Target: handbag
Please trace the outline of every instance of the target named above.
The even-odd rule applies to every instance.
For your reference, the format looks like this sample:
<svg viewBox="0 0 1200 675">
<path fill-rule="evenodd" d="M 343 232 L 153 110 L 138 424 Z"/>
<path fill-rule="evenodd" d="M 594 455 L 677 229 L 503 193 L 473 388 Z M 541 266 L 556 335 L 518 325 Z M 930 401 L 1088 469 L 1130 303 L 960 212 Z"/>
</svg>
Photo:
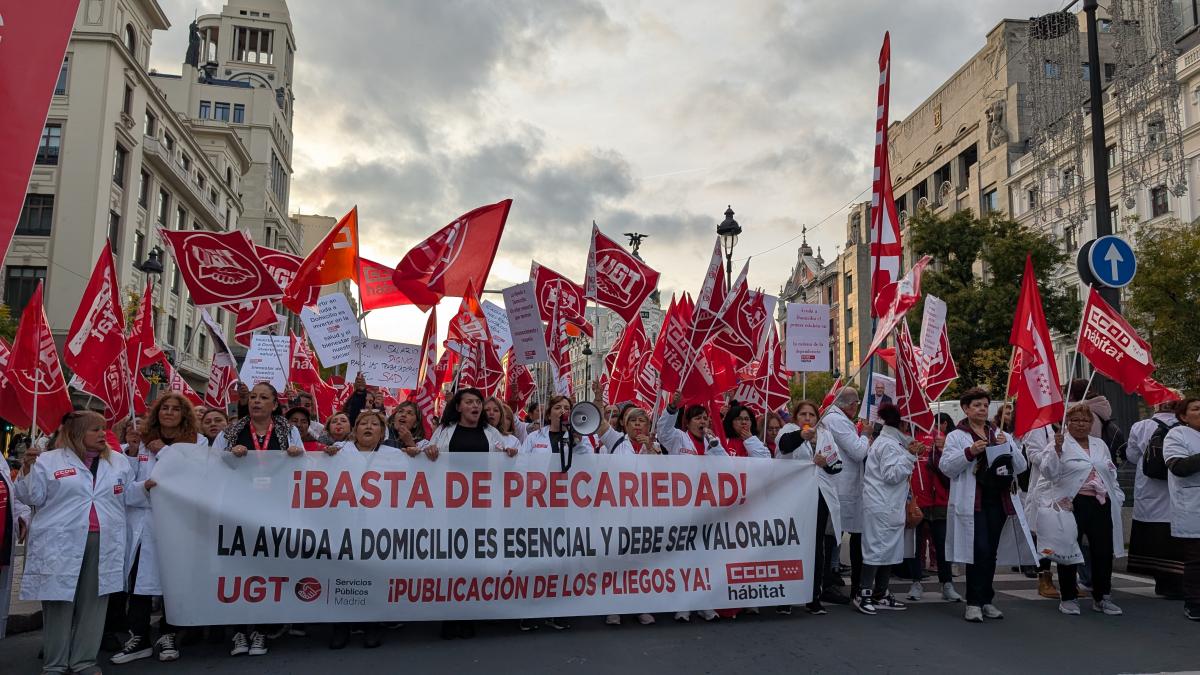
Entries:
<svg viewBox="0 0 1200 675">
<path fill-rule="evenodd" d="M 1083 562 L 1083 556 L 1079 545 L 1077 525 L 1073 513 L 1063 506 L 1061 502 L 1056 501 L 1048 505 L 1038 506 L 1036 517 L 1037 521 L 1036 525 L 1038 554 L 1040 558 L 1044 558 L 1063 565 L 1075 565 Z"/>
<path fill-rule="evenodd" d="M 921 523 L 924 517 L 922 509 L 916 504 L 915 500 L 911 499 L 906 502 L 905 521 L 905 528 L 914 528 Z"/>
</svg>

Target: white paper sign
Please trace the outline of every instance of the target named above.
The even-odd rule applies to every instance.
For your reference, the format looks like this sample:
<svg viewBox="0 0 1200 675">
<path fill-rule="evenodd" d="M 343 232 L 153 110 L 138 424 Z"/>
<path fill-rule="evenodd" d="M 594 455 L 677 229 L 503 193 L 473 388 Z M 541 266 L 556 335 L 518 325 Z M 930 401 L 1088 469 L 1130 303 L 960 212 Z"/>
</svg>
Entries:
<svg viewBox="0 0 1200 675">
<path fill-rule="evenodd" d="M 355 338 L 352 343 L 347 367 L 346 382 L 353 382 L 358 374 L 362 373 L 367 384 L 396 389 L 414 389 L 416 385 L 421 351 L 419 346 L 415 345 L 360 338 Z"/>
<path fill-rule="evenodd" d="M 947 304 L 936 296 L 926 295 L 922 319 L 920 351 L 925 358 L 932 358 L 938 351 L 941 339 L 941 335 L 946 322 L 947 312 Z"/>
<path fill-rule="evenodd" d="M 987 446 L 985 450 L 988 464 L 990 466 L 1001 456 L 1009 454 L 1012 454 L 1012 446 L 1007 443 L 991 446 Z"/>
<path fill-rule="evenodd" d="M 306 306 L 302 311 L 301 318 L 322 366 L 328 367 L 345 363 L 350 359 L 352 340 L 361 336 L 361 329 L 345 295 L 341 293 L 332 293 L 319 298 L 316 311 Z"/>
<path fill-rule="evenodd" d="M 252 341 L 239 374 L 241 381 L 250 386 L 260 382 L 269 382 L 279 391 L 283 391 L 287 383 L 290 354 L 290 336 L 277 336 L 258 333 L 252 335 Z"/>
<path fill-rule="evenodd" d="M 526 365 L 549 361 L 535 292 L 532 282 L 526 282 L 503 290 L 506 311 L 513 345 L 515 363 Z"/>
<path fill-rule="evenodd" d="M 482 309 L 498 353 L 502 357 L 513 344 L 510 330 L 508 316 L 505 309 L 485 299 L 482 303 Z"/>
<path fill-rule="evenodd" d="M 828 305 L 788 303 L 787 311 L 785 365 L 787 370 L 795 372 L 826 372 L 831 370 L 830 355 L 830 310 Z"/>
</svg>

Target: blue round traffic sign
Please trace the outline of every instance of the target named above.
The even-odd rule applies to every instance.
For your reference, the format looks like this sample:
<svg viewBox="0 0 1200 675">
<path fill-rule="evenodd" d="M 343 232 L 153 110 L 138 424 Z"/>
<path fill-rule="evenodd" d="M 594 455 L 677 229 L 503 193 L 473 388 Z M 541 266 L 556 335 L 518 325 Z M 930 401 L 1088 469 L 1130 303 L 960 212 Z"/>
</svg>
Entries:
<svg viewBox="0 0 1200 675">
<path fill-rule="evenodd" d="M 1119 288 L 1128 285 L 1134 277 L 1137 269 L 1136 257 L 1130 244 L 1120 237 L 1113 235 L 1106 235 L 1093 241 L 1087 254 L 1089 270 L 1096 281 L 1105 286 Z"/>
</svg>

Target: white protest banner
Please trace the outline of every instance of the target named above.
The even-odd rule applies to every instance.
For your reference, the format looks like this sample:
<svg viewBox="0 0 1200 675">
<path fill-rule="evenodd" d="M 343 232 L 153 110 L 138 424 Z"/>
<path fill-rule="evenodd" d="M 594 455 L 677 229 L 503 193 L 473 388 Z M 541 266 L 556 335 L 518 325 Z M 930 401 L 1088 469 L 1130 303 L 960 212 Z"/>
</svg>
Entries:
<svg viewBox="0 0 1200 675">
<path fill-rule="evenodd" d="M 400 389 L 415 389 L 420 361 L 420 346 L 362 338 L 354 338 L 347 365 L 346 382 L 352 382 L 361 371 L 367 384 Z"/>
<path fill-rule="evenodd" d="M 488 300 L 483 300 L 481 305 L 498 355 L 503 356 L 513 344 L 510 331 L 508 315 L 505 309 Z"/>
<path fill-rule="evenodd" d="M 156 535 L 167 615 L 178 625 L 207 625 L 520 618 L 665 612 L 732 607 L 795 605 L 810 600 L 817 488 L 814 465 L 806 462 L 759 462 L 723 457 L 577 456 L 570 472 L 562 472 L 554 454 L 447 453 L 434 462 L 387 447 L 368 454 L 345 450 L 332 457 L 316 452 L 292 459 L 281 452 L 258 452 L 239 458 L 198 445 L 177 444 L 161 454 L 153 471 Z"/>
<path fill-rule="evenodd" d="M 785 355 L 785 369 L 795 372 L 825 372 L 831 370 L 830 355 L 830 310 L 828 305 L 788 303 L 787 307 Z"/>
<path fill-rule="evenodd" d="M 943 329 L 946 323 L 947 313 L 947 306 L 944 301 L 934 295 L 926 295 L 922 318 L 920 342 L 920 353 L 927 359 L 938 353 Z"/>
<path fill-rule="evenodd" d="M 332 293 L 320 297 L 315 311 L 308 306 L 301 311 L 301 319 L 307 331 L 322 366 L 327 367 L 346 363 L 351 355 L 352 340 L 361 336 L 361 329 L 345 295 L 341 293 Z"/>
<path fill-rule="evenodd" d="M 541 319 L 537 303 L 537 297 L 532 282 L 525 282 L 503 290 L 514 352 L 513 357 L 519 365 L 530 365 L 549 361 Z"/>
<path fill-rule="evenodd" d="M 240 380 L 250 386 L 260 382 L 269 382 L 279 391 L 283 391 L 287 383 L 290 354 L 290 335 L 274 336 L 267 334 L 257 333 L 252 335 L 252 341 L 239 374 Z"/>
</svg>

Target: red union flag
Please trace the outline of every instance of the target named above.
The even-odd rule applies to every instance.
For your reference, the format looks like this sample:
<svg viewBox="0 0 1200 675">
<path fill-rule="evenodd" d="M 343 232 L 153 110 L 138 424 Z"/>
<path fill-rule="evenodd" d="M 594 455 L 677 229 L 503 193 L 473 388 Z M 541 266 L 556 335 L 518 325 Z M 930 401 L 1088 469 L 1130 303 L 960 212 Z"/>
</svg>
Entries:
<svg viewBox="0 0 1200 675">
<path fill-rule="evenodd" d="M 490 341 L 490 332 L 480 303 L 472 285 L 468 282 L 467 288 L 460 304 L 459 310 L 451 319 L 448 326 L 447 347 L 465 356 L 472 342 Z"/>
<path fill-rule="evenodd" d="M 316 359 L 310 346 L 306 335 L 299 337 L 289 332 L 291 342 L 290 353 L 289 378 L 290 382 L 307 386 L 314 386 L 322 383 L 316 363 Z"/>
<path fill-rule="evenodd" d="M 51 331 L 43 307 L 43 287 L 40 281 L 23 312 L 14 341 L 6 373 L 9 384 L 8 393 L 24 413 L 24 419 L 32 420 L 44 433 L 49 434 L 59 427 L 62 417 L 73 410 Z"/>
<path fill-rule="evenodd" d="M 445 296 L 463 296 L 472 282 L 481 286 L 487 280 L 512 202 L 511 198 L 500 202 L 478 208 L 461 216 L 410 250 L 396 266 L 393 276 L 394 286 L 425 312 Z"/>
<path fill-rule="evenodd" d="M 707 342 L 710 337 L 720 330 L 718 320 L 726 303 L 727 292 L 724 284 L 725 272 L 721 254 L 720 238 L 714 243 L 714 248 L 702 287 L 696 302 L 694 334 L 693 342 L 697 348 Z"/>
<path fill-rule="evenodd" d="M 513 405 L 517 413 L 524 408 L 530 398 L 537 390 L 534 379 L 527 366 L 517 363 L 510 350 L 503 359 L 505 366 L 505 377 L 504 400 Z"/>
<path fill-rule="evenodd" d="M 921 279 L 923 271 L 933 259 L 927 255 L 916 262 L 906 275 L 888 289 L 889 304 L 878 320 L 874 337 L 868 349 L 864 354 L 861 362 L 864 366 L 900 322 L 907 311 L 918 303 L 921 292 Z"/>
<path fill-rule="evenodd" d="M 886 313 L 896 291 L 892 286 L 899 276 L 902 252 L 901 235 L 890 175 L 888 148 L 888 112 L 890 96 L 890 35 L 886 32 L 879 58 L 879 74 L 872 197 L 872 219 L 871 256 L 872 268 L 871 287 L 874 300 L 872 307 L 872 317 L 881 317 Z"/>
<path fill-rule="evenodd" d="M 897 405 L 903 418 L 909 421 L 914 426 L 926 431 L 933 429 L 934 417 L 924 392 L 919 383 L 919 355 L 913 344 L 910 331 L 907 322 L 901 322 L 897 340 Z"/>
<path fill-rule="evenodd" d="M 117 276 L 114 265 L 110 245 L 106 242 L 100 253 L 70 328 L 64 348 L 63 361 L 77 377 L 89 386 L 89 390 L 97 389 L 103 380 L 105 371 L 126 352 L 123 311 L 120 300 Z"/>
<path fill-rule="evenodd" d="M 0 107 L 4 116 L 4 124 L 0 125 L 0 182 L 0 253 L 8 250 L 23 205 L 46 119 L 78 7 L 78 0 L 0 2 Z"/>
<path fill-rule="evenodd" d="M 152 298 L 153 288 L 152 283 L 148 281 L 142 297 L 132 326 L 126 340 L 128 356 L 127 360 L 135 381 L 139 382 L 138 387 L 148 391 L 148 383 L 143 386 L 144 380 L 140 374 L 141 370 L 164 358 L 162 351 L 157 345 L 154 331 Z"/>
<path fill-rule="evenodd" d="M 496 352 L 495 344 L 491 341 L 474 342 L 465 360 L 460 381 L 459 388 L 472 387 L 479 389 L 486 398 L 499 394 L 504 381 L 504 372 L 502 363 Z"/>
<path fill-rule="evenodd" d="M 652 349 L 642 323 L 640 315 L 636 315 L 632 322 L 628 323 L 623 332 L 610 373 L 606 400 L 611 403 L 621 403 L 637 400 L 639 374 Z"/>
<path fill-rule="evenodd" d="M 244 346 L 250 346 L 253 332 L 264 327 L 275 325 L 279 319 L 274 310 L 271 302 L 267 300 L 257 300 L 240 303 L 228 309 L 236 313 L 235 336 L 236 341 Z"/>
<path fill-rule="evenodd" d="M 164 238 L 195 304 L 202 306 L 218 305 L 241 301 L 279 297 L 283 291 L 260 261 L 255 246 L 244 232 L 173 231 L 160 228 L 160 234 Z"/>
<path fill-rule="evenodd" d="M 202 399 L 186 381 L 182 377 L 175 368 L 168 363 L 166 366 L 167 374 L 166 388 L 170 391 L 179 393 L 189 400 L 194 405 L 201 405 Z"/>
<path fill-rule="evenodd" d="M 613 310 L 627 323 L 637 315 L 642 304 L 657 287 L 660 274 L 626 251 L 618 244 L 601 233 L 593 222 L 592 240 L 589 252 L 586 279 L 586 297 Z"/>
<path fill-rule="evenodd" d="M 1064 413 L 1064 405 L 1048 327 L 1044 314 L 1031 257 L 1027 256 L 1019 300 L 1009 341 L 1014 347 L 1013 365 L 1007 389 L 1015 394 L 1014 434 L 1019 437 L 1033 430 L 1055 423 L 1061 423 Z"/>
<path fill-rule="evenodd" d="M 780 342 L 774 327 L 769 327 L 764 347 L 757 360 L 757 368 L 753 377 L 741 382 L 735 391 L 734 397 L 760 415 L 781 409 L 790 399 L 790 391 L 787 372 L 783 369 L 783 357 Z"/>
<path fill-rule="evenodd" d="M 584 288 L 557 272 L 534 261 L 531 266 L 530 277 L 535 289 L 540 317 L 542 321 L 550 321 L 556 307 L 568 324 L 574 326 L 590 337 L 594 337 L 594 326 L 585 318 L 585 308 L 586 302 Z"/>
<path fill-rule="evenodd" d="M 205 391 L 203 403 L 206 407 L 224 409 L 230 400 L 230 389 L 237 380 L 237 373 L 235 369 L 219 361 L 218 355 L 214 354 L 210 370 L 210 376 Z"/>
<path fill-rule="evenodd" d="M 1169 402 L 1182 400 L 1182 396 L 1179 391 L 1166 387 L 1151 377 L 1147 377 L 1139 387 L 1136 393 L 1142 397 L 1149 406 L 1155 406 Z"/>
<path fill-rule="evenodd" d="M 557 311 L 551 321 L 547 323 L 545 337 L 550 363 L 550 369 L 553 375 L 555 393 L 569 397 L 573 395 L 573 388 L 574 384 L 572 380 L 569 347 L 569 338 L 564 318 Z"/>
<path fill-rule="evenodd" d="M 1140 338 L 1132 327 L 1103 299 L 1095 288 L 1090 288 L 1077 345 L 1078 352 L 1091 363 L 1095 369 L 1121 384 L 1126 393 L 1134 393 L 1155 368 L 1150 351 L 1150 345 Z"/>
<path fill-rule="evenodd" d="M 292 254 L 256 244 L 255 249 L 263 265 L 271 277 L 281 289 L 286 289 L 294 280 L 303 262 L 303 258 Z M 309 288 L 309 296 L 304 298 L 306 305 L 315 304 L 319 298 L 320 287 Z"/>
<path fill-rule="evenodd" d="M 437 369 L 437 356 L 436 352 L 437 336 L 436 306 L 430 312 L 426 325 L 421 344 L 421 360 L 418 369 L 416 388 L 413 394 L 413 399 L 420 409 L 427 438 L 432 433 L 435 402 L 438 396 L 441 381 Z"/>
<path fill-rule="evenodd" d="M 337 222 L 327 235 L 305 257 L 296 271 L 293 279 L 283 291 L 283 305 L 299 315 L 303 307 L 317 302 L 313 293 L 324 286 L 355 278 L 358 261 L 359 241 L 357 210 L 356 206 Z"/>
<path fill-rule="evenodd" d="M 927 398 L 932 401 L 938 400 L 950 383 L 958 377 L 957 369 L 950 350 L 948 330 L 943 324 L 937 350 L 931 355 L 919 354 L 923 371 L 919 375 L 924 378 L 924 385 Z"/>
<path fill-rule="evenodd" d="M 746 280 L 748 262 L 734 284 L 732 295 L 727 297 L 718 322 L 720 329 L 713 337 L 713 344 L 731 355 L 740 367 L 750 363 L 760 351 L 766 328 L 770 320 L 766 297 L 763 293 L 749 290 Z"/>
<path fill-rule="evenodd" d="M 678 389 L 683 372 L 688 368 L 689 360 L 694 357 L 695 351 L 690 342 L 691 322 L 692 317 L 684 299 L 677 301 L 673 296 L 671 301 L 653 351 L 651 363 L 660 373 L 662 389 L 667 392 L 674 392 Z"/>
<path fill-rule="evenodd" d="M 396 287 L 393 280 L 394 270 L 388 266 L 360 257 L 358 272 L 358 287 L 361 305 L 364 311 L 368 311 L 402 305 L 414 304 L 411 299 Z"/>
</svg>

